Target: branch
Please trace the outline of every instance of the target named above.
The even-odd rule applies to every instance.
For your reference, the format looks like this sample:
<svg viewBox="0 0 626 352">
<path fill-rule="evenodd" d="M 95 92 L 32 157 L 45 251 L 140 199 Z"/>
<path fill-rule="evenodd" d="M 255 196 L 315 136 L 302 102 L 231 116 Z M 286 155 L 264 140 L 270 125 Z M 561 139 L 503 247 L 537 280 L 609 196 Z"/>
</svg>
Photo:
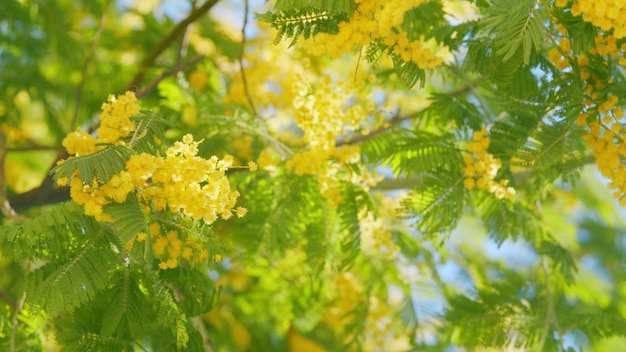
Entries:
<svg viewBox="0 0 626 352">
<path fill-rule="evenodd" d="M 367 134 L 362 135 L 358 135 L 348 140 L 342 140 L 337 142 L 336 145 L 340 146 L 348 144 L 354 144 L 362 142 L 373 138 L 389 130 L 403 122 L 409 120 L 413 119 L 419 115 L 423 110 L 417 112 L 402 116 L 397 115 L 392 118 L 384 123 L 384 125 L 378 128 Z"/>
<path fill-rule="evenodd" d="M 80 80 L 77 86 L 74 105 L 74 110 L 73 115 L 70 126 L 70 130 L 72 130 L 76 127 L 76 123 L 78 115 L 78 111 L 80 103 L 82 96 L 82 92 L 84 84 L 86 79 L 88 66 L 95 53 L 95 50 L 101 36 L 102 32 L 104 28 L 104 24 L 106 20 L 108 5 L 109 7 L 110 0 L 107 0 L 103 8 L 103 12 L 99 20 L 98 26 L 95 33 L 93 38 L 88 52 L 85 58 L 82 69 L 81 74 Z"/>
<path fill-rule="evenodd" d="M 548 266 L 546 257 L 542 255 L 541 261 L 541 265 L 544 273 L 547 304 L 547 308 L 545 325 L 541 337 L 541 341 L 539 346 L 543 347 L 548 336 L 549 331 L 551 327 L 555 327 L 561 349 L 563 346 L 563 342 L 562 338 L 563 334 L 557 319 L 555 310 L 554 305 L 552 293 L 549 282 L 550 278 Z"/>
<path fill-rule="evenodd" d="M 16 351 L 16 347 L 15 345 L 17 326 L 19 322 L 18 318 L 23 308 L 26 297 L 26 293 L 25 291 L 17 304 L 12 320 L 11 326 L 10 341 L 9 346 L 10 344 L 10 352 L 14 352 Z"/>
<path fill-rule="evenodd" d="M 57 188 L 51 174 L 48 174 L 39 187 L 36 188 L 24 193 L 9 195 L 8 200 L 15 210 L 23 210 L 38 206 L 62 202 L 70 199 L 69 195 L 69 191 L 67 187 Z M 56 160 L 64 159 L 68 157 L 67 152 L 63 149 L 58 152 Z M 50 168 L 56 165 L 56 161 Z"/>
<path fill-rule="evenodd" d="M 126 90 L 133 90 L 142 80 L 146 69 L 151 66 L 161 53 L 167 49 L 176 39 L 179 35 L 183 34 L 188 26 L 205 14 L 219 1 L 217 0 L 208 0 L 205 4 L 192 10 L 187 17 L 177 24 L 150 52 L 146 58 L 142 61 L 141 66 Z M 8 197 L 8 202 L 17 210 L 23 210 L 37 206 L 56 203 L 69 200 L 69 193 L 67 187 L 57 187 L 54 182 L 51 175 L 47 175 L 40 186 L 25 193 L 12 195 Z M 158 77 L 151 81 L 147 86 L 137 93 L 137 97 L 142 97 L 149 93 L 165 78 L 183 70 L 185 70 L 202 60 L 205 57 L 201 55 L 195 57 L 184 63 L 180 64 L 173 68 L 164 72 Z M 60 160 L 67 158 L 68 156 L 65 150 L 60 150 L 53 166 Z M 91 133 L 99 127 L 97 122 L 88 128 Z M 80 99 L 81 89 L 77 89 L 77 101 Z M 92 48 L 95 47 L 96 39 L 92 43 Z M 86 66 L 89 60 L 87 58 L 84 67 Z M 94 54 L 90 51 L 88 57 Z M 21 150 L 18 148 L 12 148 L 12 150 Z M 104 14 L 100 21 L 103 22 Z"/>
<path fill-rule="evenodd" d="M 7 188 L 6 181 L 6 175 L 4 167 L 5 166 L 6 144 L 6 137 L 3 131 L 0 129 L 0 213 L 5 217 L 9 218 L 13 218 L 17 216 L 16 212 L 12 207 L 10 202 L 7 198 L 6 193 Z"/>
<path fill-rule="evenodd" d="M 373 138 L 389 130 L 403 122 L 409 120 L 414 119 L 428 107 L 423 109 L 403 116 L 397 115 L 387 121 L 380 127 L 367 134 L 362 135 L 358 135 L 348 140 L 343 140 L 336 143 L 337 146 L 341 146 L 347 144 L 354 144 L 362 142 Z M 457 97 L 462 95 L 471 91 L 475 85 L 475 82 L 469 85 L 448 93 L 449 96 Z"/>
<path fill-rule="evenodd" d="M 18 303 L 15 299 L 8 294 L 4 289 L 0 288 L 0 298 L 1 298 L 13 309 L 17 309 Z"/>
<path fill-rule="evenodd" d="M 138 86 L 142 80 L 146 69 L 151 66 L 160 55 L 164 51 L 174 42 L 179 35 L 183 34 L 188 26 L 206 13 L 216 4 L 218 0 L 208 0 L 205 4 L 198 8 L 191 11 L 189 15 L 175 26 L 166 37 L 165 37 L 156 45 L 142 62 L 138 72 L 136 73 L 131 82 L 127 87 L 126 90 L 131 90 Z"/>
<path fill-rule="evenodd" d="M 245 94 L 249 105 L 254 116 L 258 118 L 258 115 L 252 98 L 250 94 L 245 73 L 243 63 L 245 44 L 246 38 L 245 31 L 247 24 L 249 8 L 249 0 L 244 0 L 244 14 L 243 23 L 241 31 L 242 40 L 241 38 L 241 44 L 238 56 L 238 61 L 240 69 L 241 76 Z"/>
<path fill-rule="evenodd" d="M 22 146 L 10 147 L 6 147 L 6 151 L 9 152 L 19 152 L 40 151 L 59 151 L 61 148 L 57 146 L 52 146 L 42 145 L 34 143 L 30 143 L 30 144 Z"/>
<path fill-rule="evenodd" d="M 138 99 L 147 95 L 154 90 L 159 83 L 164 79 L 177 73 L 188 69 L 204 59 L 206 57 L 203 55 L 198 55 L 191 59 L 186 62 L 182 63 L 171 69 L 165 71 L 158 76 L 149 83 L 142 89 L 135 94 Z"/>
</svg>

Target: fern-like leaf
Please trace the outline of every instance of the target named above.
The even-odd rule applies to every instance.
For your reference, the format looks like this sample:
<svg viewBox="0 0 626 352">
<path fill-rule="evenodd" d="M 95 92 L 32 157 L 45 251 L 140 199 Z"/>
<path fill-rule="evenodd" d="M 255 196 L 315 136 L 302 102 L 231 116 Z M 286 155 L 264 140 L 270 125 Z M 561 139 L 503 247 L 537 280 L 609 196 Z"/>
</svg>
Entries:
<svg viewBox="0 0 626 352">
<path fill-rule="evenodd" d="M 85 216 L 81 207 L 73 202 L 65 202 L 45 210 L 39 215 L 20 225 L 0 227 L 0 247 L 4 256 L 11 256 L 15 259 L 56 258 L 63 256 L 74 237 L 83 237 L 85 233 L 95 233 L 100 230 L 100 225 L 91 217 Z"/>
<path fill-rule="evenodd" d="M 128 160 L 132 152 L 128 147 L 113 145 L 108 145 L 107 147 L 92 154 L 77 157 L 73 157 L 54 167 L 51 172 L 55 181 L 62 177 L 69 179 L 73 177 L 74 171 L 78 170 L 81 181 L 89 185 L 94 185 L 94 176 L 101 182 L 105 183 L 125 168 L 126 161 Z"/>
<path fill-rule="evenodd" d="M 153 304 L 152 309 L 156 316 L 156 323 L 172 334 L 172 341 L 177 350 L 184 350 L 189 340 L 189 335 L 187 327 L 187 317 L 177 304 L 170 289 L 162 279 L 149 267 L 144 267 L 144 276 L 145 283 L 150 299 Z"/>
<path fill-rule="evenodd" d="M 363 210 L 367 212 L 373 212 L 373 202 L 369 193 L 358 187 L 353 184 L 344 184 L 342 192 L 343 200 L 338 206 L 337 209 L 339 228 L 343 234 L 343 238 L 341 242 L 341 248 L 343 253 L 341 267 L 346 268 L 351 266 L 360 252 L 361 236 L 361 230 L 358 213 Z"/>
<path fill-rule="evenodd" d="M 510 238 L 515 239 L 522 234 L 526 240 L 532 241 L 543 234 L 540 225 L 540 218 L 529 209 L 517 202 L 514 202 L 503 199 L 497 199 L 493 194 L 484 192 L 478 195 L 477 210 L 490 235 L 498 244 L 502 244 L 505 240 Z"/>
<path fill-rule="evenodd" d="M 158 151 L 157 146 L 159 145 L 158 141 L 164 141 L 165 139 L 162 126 L 165 125 L 172 127 L 174 126 L 171 122 L 160 117 L 156 113 L 149 111 L 142 111 L 139 115 L 134 116 L 130 119 L 135 123 L 136 129 L 128 143 L 129 147 L 130 147 L 138 152 L 144 152 L 156 155 Z"/>
<path fill-rule="evenodd" d="M 133 239 L 137 233 L 146 229 L 145 219 L 141 208 L 134 193 L 128 195 L 127 200 L 123 203 L 113 203 L 109 204 L 104 207 L 104 212 L 110 215 L 113 220 L 111 225 L 115 230 L 115 232 L 120 239 L 121 243 L 125 243 Z"/>
<path fill-rule="evenodd" d="M 419 175 L 438 168 L 446 168 L 451 171 L 456 170 L 462 162 L 460 151 L 456 148 L 454 136 L 447 134 L 441 135 L 420 131 L 414 132 L 403 129 L 382 135 L 363 144 L 362 149 L 369 161 L 385 167 L 390 167 L 395 175 Z"/>
<path fill-rule="evenodd" d="M 117 272 L 112 280 L 113 285 L 104 296 L 111 300 L 106 306 L 106 310 L 102 315 L 102 324 L 99 332 L 101 336 L 114 336 L 116 334 L 129 337 L 142 335 L 145 314 L 141 303 L 145 300 L 143 292 L 141 291 L 139 278 L 136 272 L 131 271 L 129 267 L 125 267 L 123 271 Z"/>
<path fill-rule="evenodd" d="M 524 64 L 528 65 L 530 61 L 531 52 L 533 48 L 537 51 L 541 48 L 543 41 L 544 28 L 543 24 L 548 18 L 547 11 L 539 5 L 537 0 L 525 0 L 521 1 L 513 0 L 496 0 L 487 12 L 487 16 L 483 21 L 487 28 L 493 31 L 496 35 L 495 43 L 497 55 L 501 57 L 504 62 L 509 61 L 517 52 L 520 47 L 523 52 Z"/>
<path fill-rule="evenodd" d="M 338 33 L 338 23 L 347 19 L 346 15 L 342 13 L 335 13 L 325 10 L 309 7 L 301 7 L 297 8 L 289 8 L 276 12 L 268 12 L 264 14 L 257 14 L 257 18 L 262 21 L 270 23 L 278 31 L 273 44 L 277 44 L 284 38 L 291 38 L 290 47 L 294 45 L 301 34 L 306 40 L 320 32 L 329 33 Z"/>
<path fill-rule="evenodd" d="M 355 8 L 355 4 L 353 0 L 277 0 L 274 6 L 274 10 L 285 10 L 301 8 L 305 8 L 305 7 L 318 9 L 335 13 L 351 13 Z"/>
<path fill-rule="evenodd" d="M 461 215 L 464 201 L 464 189 L 462 181 L 463 177 L 459 174 L 453 174 L 446 170 L 440 169 L 426 175 L 422 178 L 422 184 L 411 192 L 410 197 L 403 203 L 409 214 L 415 216 L 417 219 L 415 226 L 421 231 L 428 235 L 451 230 L 455 228 Z"/>
<path fill-rule="evenodd" d="M 394 65 L 394 69 L 403 83 L 405 83 L 409 88 L 414 86 L 416 83 L 420 83 L 420 88 L 423 88 L 425 84 L 425 70 L 421 69 L 414 62 L 410 61 L 409 62 L 402 60 L 398 55 L 392 55 L 392 60 Z"/>
<path fill-rule="evenodd" d="M 546 123 L 542 123 L 523 147 L 515 154 L 515 165 L 527 168 L 533 168 L 533 173 L 537 178 L 541 178 L 543 183 L 550 183 L 560 177 L 562 177 L 566 180 L 571 181 L 575 180 L 583 165 L 583 157 L 585 148 L 582 139 L 580 129 L 577 129 L 571 122 L 550 120 Z"/>
<path fill-rule="evenodd" d="M 116 265 L 117 257 L 112 250 L 105 231 L 102 230 L 89 240 L 63 263 L 52 262 L 32 272 L 26 279 L 25 289 L 30 304 L 44 310 L 51 316 L 56 316 L 64 312 L 70 312 L 78 306 L 94 298 L 105 286 L 109 279 L 109 270 Z"/>
</svg>

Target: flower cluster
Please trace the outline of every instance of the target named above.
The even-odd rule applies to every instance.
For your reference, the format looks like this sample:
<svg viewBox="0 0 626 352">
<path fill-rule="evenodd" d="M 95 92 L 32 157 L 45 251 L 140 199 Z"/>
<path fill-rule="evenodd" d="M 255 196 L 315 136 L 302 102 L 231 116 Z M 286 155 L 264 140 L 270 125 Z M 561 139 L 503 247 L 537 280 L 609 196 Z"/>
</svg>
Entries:
<svg viewBox="0 0 626 352">
<path fill-rule="evenodd" d="M 590 23 L 606 32 L 613 30 L 613 35 L 617 38 L 621 38 L 626 37 L 626 4 L 621 0 L 575 0 L 571 8 L 571 13 L 575 16 L 583 15 L 583 20 Z M 560 7 L 565 7 L 568 1 L 558 0 L 556 5 Z"/>
<path fill-rule="evenodd" d="M 342 272 L 337 275 L 334 280 L 334 286 L 337 292 L 337 296 L 332 305 L 327 308 L 324 314 L 323 320 L 327 324 L 338 334 L 342 334 L 349 325 L 353 322 L 354 316 L 352 313 L 362 305 L 365 301 L 363 289 L 355 277 L 350 272 Z"/>
<path fill-rule="evenodd" d="M 364 252 L 369 252 L 373 250 L 381 254 L 384 258 L 389 259 L 393 258 L 395 254 L 399 252 L 400 248 L 393 240 L 391 232 L 393 228 L 393 219 L 397 218 L 395 211 L 397 207 L 390 198 L 384 198 L 379 209 L 378 217 L 375 217 L 374 213 L 364 208 L 359 211 L 358 216 L 361 232 L 361 244 Z"/>
<path fill-rule="evenodd" d="M 596 107 L 598 118 L 591 118 L 591 122 L 586 122 L 590 118 L 588 114 L 594 112 L 584 112 L 579 115 L 578 123 L 581 125 L 588 125 L 588 131 L 582 136 L 589 147 L 593 149 L 593 155 L 599 171 L 605 177 L 610 180 L 609 187 L 614 190 L 613 197 L 619 200 L 620 206 L 626 206 L 626 166 L 620 159 L 626 157 L 626 122 L 623 111 L 620 107 L 616 107 L 618 100 L 617 96 L 611 95 L 601 105 Z"/>
<path fill-rule="evenodd" d="M 124 94 L 117 97 L 110 95 L 107 102 L 102 105 L 100 117 L 100 126 L 97 130 L 97 138 L 86 132 L 75 131 L 68 134 L 62 143 L 70 155 L 77 156 L 87 155 L 95 152 L 104 147 L 95 145 L 98 143 L 107 144 L 122 144 L 121 139 L 128 136 L 134 129 L 134 123 L 130 118 L 140 112 L 140 107 L 137 103 L 137 98 L 133 92 L 128 91 Z"/>
<path fill-rule="evenodd" d="M 339 23 L 339 30 L 337 34 L 320 33 L 302 45 L 310 52 L 316 55 L 326 53 L 334 57 L 339 57 L 345 53 L 370 44 L 374 40 L 382 40 L 392 53 L 400 57 L 407 62 L 412 61 L 422 69 L 435 67 L 441 64 L 442 60 L 433 53 L 424 42 L 418 40 L 414 41 L 409 40 L 406 33 L 400 29 L 406 12 L 426 2 L 425 0 L 406 1 L 398 0 L 356 0 L 356 9 L 348 21 Z"/>
<path fill-rule="evenodd" d="M 332 82 L 329 77 L 324 77 L 314 88 L 303 75 L 299 75 L 300 79 L 294 82 L 292 89 L 297 92 L 293 102 L 296 122 L 304 134 L 303 138 L 307 145 L 307 149 L 294 155 L 285 165 L 292 169 L 299 175 L 309 174 L 318 176 L 318 186 L 323 195 L 334 205 L 339 204 L 342 200 L 339 184 L 342 179 L 340 175 L 341 166 L 345 164 L 357 164 L 360 160 L 360 147 L 346 145 L 341 148 L 336 147 L 337 137 L 342 136 L 348 139 L 347 132 L 357 130 L 368 117 L 360 105 L 347 106 L 351 97 L 346 82 Z M 364 170 L 360 175 L 353 175 L 343 180 L 370 186 L 377 182 L 376 176 Z"/>
<path fill-rule="evenodd" d="M 231 191 L 229 182 L 225 175 L 225 171 L 232 166 L 233 157 L 228 155 L 221 160 L 214 156 L 208 159 L 201 158 L 196 155 L 199 142 L 194 141 L 192 135 L 186 134 L 181 141 L 177 142 L 167 150 L 165 158 L 144 153 L 132 156 L 128 161 L 126 168 L 132 176 L 131 181 L 136 191 L 137 196 L 141 203 L 152 208 L 157 211 L 164 210 L 181 214 L 189 219 L 202 220 L 207 224 L 211 224 L 219 218 L 228 219 L 234 214 L 241 217 L 248 211 L 243 207 L 234 208 L 239 195 L 238 191 Z"/>
<path fill-rule="evenodd" d="M 351 273 L 347 272 L 336 276 L 334 282 L 337 295 L 333 303 L 324 311 L 323 321 L 335 332 L 336 336 L 345 336 L 347 342 L 353 337 L 346 333 L 347 327 L 355 323 L 355 319 L 358 315 L 358 310 L 367 304 L 367 314 L 361 336 L 364 349 L 368 351 L 385 351 L 390 350 L 390 346 L 409 348 L 409 337 L 401 333 L 402 327 L 397 318 L 397 312 L 386 302 L 380 300 L 374 296 L 370 296 L 368 301 L 364 288 Z"/>
<path fill-rule="evenodd" d="M 474 132 L 473 141 L 468 144 L 468 149 L 470 153 L 464 155 L 464 160 L 465 164 L 464 173 L 466 177 L 464 181 L 464 186 L 468 189 L 476 188 L 486 190 L 495 195 L 497 199 L 505 199 L 513 200 L 516 193 L 512 187 L 507 187 L 508 181 L 504 179 L 499 182 L 495 181 L 498 172 L 502 165 L 500 159 L 496 158 L 487 151 L 490 143 L 486 129 Z"/>
<path fill-rule="evenodd" d="M 150 224 L 150 232 L 152 235 L 152 247 L 155 257 L 160 260 L 159 269 L 171 269 L 177 267 L 182 260 L 193 261 L 199 263 L 205 261 L 209 255 L 208 250 L 204 248 L 203 244 L 197 241 L 195 237 L 191 236 L 181 238 L 179 231 L 175 230 L 163 231 L 157 223 Z"/>
<path fill-rule="evenodd" d="M 78 204 L 83 205 L 85 214 L 92 216 L 99 221 L 110 222 L 114 219 L 103 210 L 106 205 L 114 203 L 123 203 L 132 192 L 146 213 L 164 211 L 176 214 L 182 219 L 194 221 L 200 220 L 207 224 L 211 224 L 219 218 L 228 219 L 235 215 L 240 218 L 247 213 L 247 209 L 235 206 L 240 192 L 232 191 L 225 173 L 233 165 L 233 157 L 228 155 L 221 159 L 215 156 L 205 159 L 197 156 L 199 142 L 194 140 L 192 134 L 188 134 L 167 149 L 164 156 L 144 153 L 134 154 L 127 160 L 124 170 L 106 180 L 99 180 L 96 176 L 90 184 L 82 182 L 77 169 L 71 179 L 59 178 L 57 182 L 62 185 L 69 184 L 71 198 Z M 97 139 L 87 133 L 71 132 L 63 143 L 72 157 L 88 155 L 106 147 L 95 143 L 124 144 L 123 138 L 127 137 L 137 128 L 129 117 L 140 112 L 133 93 L 128 92 L 117 98 L 112 97 L 102 107 L 101 121 Z M 159 267 L 163 269 L 175 267 L 183 260 L 199 262 L 208 259 L 208 252 L 192 235 L 184 234 L 172 229 L 161 229 L 157 223 L 151 223 L 150 230 L 155 256 L 161 260 Z M 134 241 L 141 242 L 145 239 L 145 234 L 141 233 L 136 236 Z M 252 170 L 256 169 L 256 164 L 250 161 L 248 168 Z M 133 240 L 125 245 L 127 249 L 132 248 Z"/>
<path fill-rule="evenodd" d="M 599 76 L 599 71 L 590 66 L 590 60 L 600 58 L 596 62 L 606 61 L 611 57 L 618 57 L 618 63 L 622 66 L 626 66 L 626 43 L 618 47 L 615 35 L 598 35 L 595 39 L 595 47 L 590 50 L 589 56 L 585 54 L 576 55 L 576 59 L 569 45 L 559 45 L 559 56 L 551 52 L 550 59 L 558 68 L 563 70 L 570 67 L 570 63 L 577 63 L 579 75 L 575 78 L 583 82 L 583 90 L 585 98 L 582 105 L 582 110 L 577 119 L 577 125 L 586 127 L 586 131 L 583 136 L 587 146 L 593 149 L 593 155 L 600 173 L 610 181 L 609 187 L 614 190 L 613 197 L 619 200 L 620 205 L 626 206 L 626 166 L 620 159 L 626 156 L 626 122 L 623 109 L 618 106 L 619 98 L 611 92 L 613 82 L 611 78 Z M 567 34 L 566 30 L 560 26 L 559 33 Z M 575 70 L 568 74 L 574 75 Z M 561 38 L 560 43 L 566 40 Z"/>
</svg>

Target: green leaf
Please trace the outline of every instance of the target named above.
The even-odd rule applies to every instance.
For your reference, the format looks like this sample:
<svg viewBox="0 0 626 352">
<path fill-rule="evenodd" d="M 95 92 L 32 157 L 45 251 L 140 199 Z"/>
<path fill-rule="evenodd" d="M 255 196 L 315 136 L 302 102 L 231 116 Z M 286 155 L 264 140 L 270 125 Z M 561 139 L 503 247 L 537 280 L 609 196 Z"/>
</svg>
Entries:
<svg viewBox="0 0 626 352">
<path fill-rule="evenodd" d="M 109 281 L 109 272 L 116 264 L 118 258 L 112 250 L 104 229 L 99 232 L 90 235 L 94 236 L 88 240 L 63 262 L 52 262 L 35 270 L 26 277 L 25 289 L 27 293 L 28 301 L 32 306 L 45 310 L 51 317 L 64 313 L 70 312 L 75 308 L 97 296 Z"/>
<path fill-rule="evenodd" d="M 105 213 L 110 215 L 113 220 L 110 226 L 114 229 L 122 244 L 134 239 L 136 234 L 142 231 L 147 231 L 146 226 L 145 217 L 134 193 L 130 193 L 124 203 L 111 203 L 104 206 L 103 209 Z"/>
<path fill-rule="evenodd" d="M 75 171 L 78 170 L 80 178 L 82 182 L 93 186 L 94 182 L 94 176 L 101 182 L 106 183 L 115 175 L 124 170 L 126 162 L 130 157 L 132 151 L 125 146 L 108 145 L 107 147 L 92 154 L 83 156 L 69 158 L 62 163 L 54 167 L 51 171 L 54 181 L 65 176 L 68 180 L 72 178 Z"/>
</svg>

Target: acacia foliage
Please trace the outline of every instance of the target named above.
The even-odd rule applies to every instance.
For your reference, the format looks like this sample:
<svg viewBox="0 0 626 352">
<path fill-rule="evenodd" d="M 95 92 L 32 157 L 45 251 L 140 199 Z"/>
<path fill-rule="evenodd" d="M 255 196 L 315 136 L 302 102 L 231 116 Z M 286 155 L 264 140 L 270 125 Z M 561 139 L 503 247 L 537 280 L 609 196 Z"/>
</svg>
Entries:
<svg viewBox="0 0 626 352">
<path fill-rule="evenodd" d="M 186 8 L 163 14 L 159 2 L 128 5 L 110 1 L 4 1 L 0 3 L 0 129 L 2 225 L 0 232 L 0 346 L 4 350 L 131 351 L 138 350 L 385 351 L 466 349 L 611 350 L 626 342 L 626 309 L 624 227 L 619 206 L 626 205 L 624 122 L 626 47 L 623 10 L 617 1 L 556 0 L 428 1 L 278 0 L 252 13 L 245 2 L 246 23 L 256 31 L 241 41 L 242 29 L 220 20 L 229 2 L 190 2 Z M 129 90 L 139 97 L 143 111 L 126 120 L 132 127 L 115 140 L 96 139 L 110 126 L 100 106 L 109 94 L 120 95 Z M 226 179 L 234 193 L 219 220 L 195 215 L 189 197 Z M 216 168 L 194 182 L 191 161 Z M 154 161 L 152 173 L 128 166 L 138 159 Z M 172 173 L 169 181 L 154 175 L 159 169 Z M 76 137 L 90 142 L 77 154 Z"/>
</svg>

